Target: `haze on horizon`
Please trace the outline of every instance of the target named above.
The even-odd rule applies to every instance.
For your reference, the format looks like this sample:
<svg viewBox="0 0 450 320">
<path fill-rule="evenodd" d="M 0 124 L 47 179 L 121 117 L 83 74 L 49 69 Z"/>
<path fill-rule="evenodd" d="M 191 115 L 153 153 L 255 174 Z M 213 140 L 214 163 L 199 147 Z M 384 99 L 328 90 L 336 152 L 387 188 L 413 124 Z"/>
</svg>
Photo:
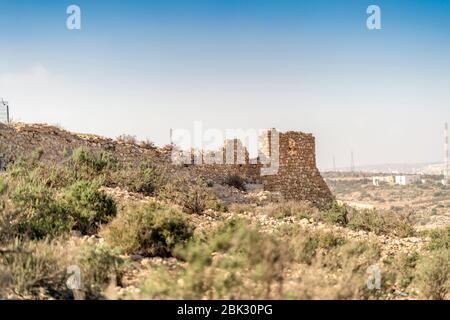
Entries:
<svg viewBox="0 0 450 320">
<path fill-rule="evenodd" d="M 160 145 L 169 143 L 169 128 L 192 129 L 195 121 L 202 121 L 205 128 L 230 129 L 261 129 L 274 127 L 282 131 L 295 130 L 313 133 L 316 138 L 318 167 L 323 170 L 331 168 L 334 155 L 337 167 L 349 167 L 350 151 L 355 151 L 355 165 L 440 162 L 443 158 L 443 123 L 450 120 L 450 2 L 434 0 L 364 1 L 303 1 L 283 0 L 279 1 L 195 0 L 114 1 L 84 0 L 69 2 L 52 0 L 41 3 L 29 0 L 8 1 L 0 0 L 0 36 L 2 43 L 0 54 L 0 95 L 10 102 L 13 118 L 18 121 L 58 124 L 69 130 L 115 137 L 125 133 L 149 139 Z M 82 30 L 69 32 L 66 27 L 66 7 L 74 2 L 82 9 Z M 379 5 L 382 11 L 382 31 L 366 29 L 366 10 L 369 4 Z"/>
</svg>

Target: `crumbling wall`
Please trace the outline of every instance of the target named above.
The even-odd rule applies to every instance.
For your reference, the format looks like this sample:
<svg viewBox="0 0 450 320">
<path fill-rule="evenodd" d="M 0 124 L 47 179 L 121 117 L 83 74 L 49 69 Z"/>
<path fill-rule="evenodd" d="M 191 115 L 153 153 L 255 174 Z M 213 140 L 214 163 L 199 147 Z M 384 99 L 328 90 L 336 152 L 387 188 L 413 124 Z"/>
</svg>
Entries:
<svg viewBox="0 0 450 320">
<path fill-rule="evenodd" d="M 39 148 L 44 149 L 43 160 L 60 162 L 76 149 L 83 146 L 98 151 L 108 151 L 114 154 L 118 161 L 132 165 L 138 165 L 143 162 L 150 161 L 157 165 L 163 165 L 175 174 L 188 173 L 192 176 L 200 177 L 222 183 L 229 174 L 238 174 L 250 183 L 264 184 L 264 190 L 280 192 L 286 199 L 307 200 L 318 206 L 323 207 L 330 203 L 332 198 L 331 192 L 321 176 L 316 166 L 315 151 L 315 138 L 310 134 L 290 131 L 285 133 L 279 133 L 278 138 L 279 149 L 272 145 L 272 134 L 277 133 L 274 129 L 267 131 L 262 137 L 262 153 L 258 159 L 250 159 L 247 151 L 239 140 L 227 140 L 222 151 L 222 163 L 212 164 L 205 160 L 206 154 L 193 154 L 191 162 L 187 164 L 173 165 L 171 156 L 172 148 L 156 149 L 147 149 L 134 144 L 120 142 L 110 139 L 93 135 L 75 134 L 53 126 L 23 124 L 5 125 L 0 123 L 0 166 L 29 155 Z M 278 168 L 274 175 L 262 175 L 261 170 L 269 167 Z M 279 163 L 273 163 L 273 152 L 279 152 Z"/>
<path fill-rule="evenodd" d="M 274 175 L 267 175 L 262 177 L 264 188 L 269 191 L 280 191 L 286 199 L 301 200 L 308 200 L 320 207 L 324 207 L 332 201 L 332 195 L 329 189 L 316 166 L 315 147 L 315 139 L 312 134 L 291 131 L 279 134 L 279 165 L 278 174 Z"/>
<path fill-rule="evenodd" d="M 281 193 L 286 200 L 307 200 L 319 207 L 325 207 L 332 202 L 332 194 L 316 166 L 315 139 L 312 134 L 291 131 L 284 133 L 279 133 L 274 129 L 264 131 L 260 138 L 260 156 L 256 159 L 249 159 L 248 153 L 239 140 L 225 140 L 222 164 L 205 164 L 204 154 L 192 152 L 191 161 L 187 166 L 194 176 L 198 176 L 215 181 L 224 181 L 228 175 L 235 174 L 239 175 L 250 183 L 263 184 L 265 190 Z M 266 174 L 260 174 L 265 170 Z M 266 170 L 270 168 L 275 171 Z M 273 139 L 274 134 L 277 138 Z"/>
</svg>

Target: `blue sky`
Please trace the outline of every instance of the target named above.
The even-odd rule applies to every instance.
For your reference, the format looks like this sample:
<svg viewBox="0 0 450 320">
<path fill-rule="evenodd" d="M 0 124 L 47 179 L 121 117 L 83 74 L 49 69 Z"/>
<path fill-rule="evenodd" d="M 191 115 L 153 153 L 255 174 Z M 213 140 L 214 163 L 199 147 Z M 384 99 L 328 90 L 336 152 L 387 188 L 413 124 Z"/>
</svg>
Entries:
<svg viewBox="0 0 450 320">
<path fill-rule="evenodd" d="M 450 1 L 424 0 L 359 1 L 353 0 L 263 1 L 206 0 L 162 1 L 42 1 L 0 0 L 0 96 L 10 101 L 13 117 L 20 121 L 59 124 L 70 130 L 95 133 L 113 137 L 127 133 L 163 144 L 169 142 L 169 128 L 192 128 L 194 121 L 202 121 L 205 128 L 259 128 L 276 127 L 282 130 L 302 130 L 316 135 L 318 164 L 321 169 L 331 168 L 334 155 L 338 166 L 349 166 L 351 149 L 355 154 L 356 165 L 363 164 L 441 161 L 443 156 L 442 135 L 444 121 L 450 121 Z M 69 32 L 66 27 L 66 7 L 72 4 L 80 6 L 82 14 L 82 30 Z M 368 30 L 366 9 L 371 3 L 380 6 L 382 15 L 382 30 Z"/>
</svg>

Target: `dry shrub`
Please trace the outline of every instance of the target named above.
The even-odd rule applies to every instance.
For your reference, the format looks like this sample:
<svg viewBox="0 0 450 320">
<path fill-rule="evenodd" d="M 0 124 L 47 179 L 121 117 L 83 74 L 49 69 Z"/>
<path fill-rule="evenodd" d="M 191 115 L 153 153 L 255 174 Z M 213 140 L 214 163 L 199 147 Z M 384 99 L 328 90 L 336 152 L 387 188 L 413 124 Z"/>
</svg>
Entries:
<svg viewBox="0 0 450 320">
<path fill-rule="evenodd" d="M 117 141 L 125 144 L 138 145 L 138 141 L 137 137 L 132 135 L 126 134 L 122 134 L 116 138 Z"/>
<path fill-rule="evenodd" d="M 157 203 L 154 202 L 142 207 L 129 208 L 122 212 L 108 225 L 102 230 L 102 234 L 105 238 L 107 242 L 129 254 L 138 254 L 148 256 L 170 256 L 175 246 L 184 242 L 190 238 L 192 234 L 191 227 L 187 218 L 184 214 L 170 207 L 163 206 Z"/>
<path fill-rule="evenodd" d="M 202 214 L 206 209 L 209 201 L 215 199 L 208 190 L 204 182 L 201 180 L 190 181 L 186 179 L 177 179 L 165 185 L 159 196 L 163 199 L 171 202 L 181 207 L 185 213 L 192 214 Z"/>
<path fill-rule="evenodd" d="M 116 170 L 109 172 L 107 185 L 114 187 L 118 186 L 131 192 L 140 193 L 149 196 L 157 194 L 164 186 L 167 182 L 167 177 L 163 171 L 150 163 L 146 163 L 136 167 L 128 166 L 119 168 Z"/>
<path fill-rule="evenodd" d="M 426 298 L 436 300 L 444 300 L 449 298 L 450 288 L 450 250 L 446 249 L 442 250 L 436 250 L 421 258 L 417 267 L 417 282 L 422 294 Z"/>
<path fill-rule="evenodd" d="M 414 235 L 414 229 L 406 220 L 403 216 L 386 212 L 374 210 L 362 210 L 360 211 L 353 211 L 353 212 L 349 219 L 348 227 L 353 229 L 373 232 L 377 234 L 389 234 L 401 237 L 408 237 Z"/>
<path fill-rule="evenodd" d="M 241 214 L 253 212 L 255 212 L 257 208 L 254 206 L 250 204 L 240 203 L 234 203 L 229 206 L 229 211 L 234 213 Z"/>
<path fill-rule="evenodd" d="M 0 280 L 2 284 L 0 291 L 0 297 L 19 299 L 72 299 L 74 293 L 66 285 L 69 275 L 66 270 L 70 266 L 77 266 L 80 270 L 81 278 L 79 295 L 89 299 L 102 298 L 102 293 L 112 279 L 121 279 L 125 266 L 124 262 L 115 251 L 105 246 L 101 247 L 74 242 L 63 239 L 58 239 L 51 241 L 46 240 L 36 241 L 16 241 L 4 247 L 0 253 Z"/>
<path fill-rule="evenodd" d="M 225 177 L 224 182 L 227 185 L 235 188 L 239 190 L 244 191 L 246 190 L 246 183 L 245 181 L 240 175 L 236 174 L 230 174 Z"/>
<path fill-rule="evenodd" d="M 286 254 L 281 245 L 276 238 L 261 234 L 254 228 L 247 226 L 245 222 L 237 220 L 232 220 L 225 223 L 217 229 L 207 233 L 206 237 L 193 239 L 183 248 L 177 249 L 177 255 L 187 262 L 187 268 L 174 273 L 162 268 L 151 271 L 148 279 L 143 283 L 139 297 L 145 299 L 163 298 L 186 299 L 272 299 L 280 296 L 283 288 Z"/>
<path fill-rule="evenodd" d="M 313 206 L 310 202 L 304 201 L 286 201 L 281 203 L 269 204 L 257 210 L 259 212 L 278 219 L 282 219 L 288 217 L 296 217 L 300 219 L 307 218 L 319 218 L 319 213 L 318 209 Z"/>
</svg>

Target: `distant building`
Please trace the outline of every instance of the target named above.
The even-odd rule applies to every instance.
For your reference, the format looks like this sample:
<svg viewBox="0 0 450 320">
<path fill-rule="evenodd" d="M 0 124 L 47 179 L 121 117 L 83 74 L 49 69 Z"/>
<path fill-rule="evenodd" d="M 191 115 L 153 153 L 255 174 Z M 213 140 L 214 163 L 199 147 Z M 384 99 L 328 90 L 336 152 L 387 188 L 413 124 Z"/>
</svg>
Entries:
<svg viewBox="0 0 450 320">
<path fill-rule="evenodd" d="M 400 185 L 408 185 L 422 182 L 422 180 L 420 176 L 414 175 L 397 175 L 399 176 L 395 176 L 395 184 Z"/>
<path fill-rule="evenodd" d="M 393 185 L 395 182 L 394 176 L 374 176 L 373 179 L 373 185 L 375 186 L 379 186 L 383 184 Z"/>
</svg>

